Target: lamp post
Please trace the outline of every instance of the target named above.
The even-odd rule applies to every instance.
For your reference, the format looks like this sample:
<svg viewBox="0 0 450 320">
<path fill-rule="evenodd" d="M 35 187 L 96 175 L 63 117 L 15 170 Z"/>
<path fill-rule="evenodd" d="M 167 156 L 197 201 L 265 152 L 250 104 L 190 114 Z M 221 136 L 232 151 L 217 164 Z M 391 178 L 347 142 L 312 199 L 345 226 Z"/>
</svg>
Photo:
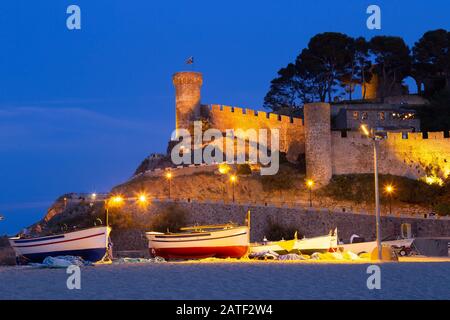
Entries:
<svg viewBox="0 0 450 320">
<path fill-rule="evenodd" d="M 118 195 L 117 196 L 113 196 L 111 199 L 107 200 L 105 200 L 105 221 L 107 228 L 109 225 L 109 208 L 111 205 L 114 206 L 119 206 L 123 203 L 124 199 L 122 196 Z"/>
<path fill-rule="evenodd" d="M 394 191 L 394 187 L 392 185 L 389 185 L 385 186 L 385 192 L 388 194 L 389 198 L 389 213 L 391 216 L 392 212 L 392 195 Z"/>
<path fill-rule="evenodd" d="M 306 184 L 309 190 L 309 206 L 312 207 L 312 189 L 314 185 L 314 181 L 312 179 L 308 179 L 306 182 Z"/>
<path fill-rule="evenodd" d="M 230 177 L 230 181 L 232 185 L 232 200 L 234 204 L 235 201 L 235 184 L 237 180 L 237 176 L 235 175 L 231 175 Z"/>
<path fill-rule="evenodd" d="M 225 201 L 227 193 L 226 173 L 227 175 L 230 170 L 230 168 L 227 163 L 222 163 L 218 165 L 218 173 L 225 178 L 220 179 L 223 180 L 222 196 Z"/>
<path fill-rule="evenodd" d="M 366 125 L 362 124 L 361 127 L 362 132 L 372 141 L 374 153 L 374 158 L 373 156 L 374 164 L 374 173 L 375 195 L 375 203 L 376 225 L 376 238 L 378 253 L 378 260 L 382 261 L 382 255 L 381 232 L 381 226 L 380 209 L 379 192 L 378 169 L 378 150 L 379 142 L 382 138 L 381 136 L 374 134 L 373 130 L 369 130 Z"/>
<path fill-rule="evenodd" d="M 172 174 L 171 172 L 167 172 L 166 175 L 165 175 L 168 182 L 168 198 L 171 199 L 171 184 Z"/>
</svg>

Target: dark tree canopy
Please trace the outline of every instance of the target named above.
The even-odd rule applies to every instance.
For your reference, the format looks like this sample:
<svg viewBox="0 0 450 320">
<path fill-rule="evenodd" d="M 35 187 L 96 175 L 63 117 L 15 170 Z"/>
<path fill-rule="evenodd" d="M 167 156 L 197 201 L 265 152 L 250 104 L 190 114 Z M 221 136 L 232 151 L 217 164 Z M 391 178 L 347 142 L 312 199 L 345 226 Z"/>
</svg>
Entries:
<svg viewBox="0 0 450 320">
<path fill-rule="evenodd" d="M 425 84 L 426 94 L 429 96 L 440 90 L 449 88 L 450 80 L 450 33 L 442 29 L 435 30 L 426 32 L 413 47 L 413 75 L 418 83 L 420 94 L 422 84 Z"/>
<path fill-rule="evenodd" d="M 369 57 L 369 45 L 364 38 L 354 39 L 342 33 L 326 32 L 317 35 L 310 39 L 308 46 L 298 56 L 294 64 L 291 63 L 278 71 L 278 77 L 273 80 L 264 101 L 264 106 L 274 111 L 294 115 L 304 103 L 315 101 L 331 101 L 340 88 L 345 88 L 351 100 L 354 83 L 370 80 L 369 70 L 371 65 Z"/>
<path fill-rule="evenodd" d="M 370 51 L 374 57 L 375 69 L 380 78 L 380 93 L 382 98 L 391 95 L 396 85 L 401 85 L 402 80 L 410 74 L 411 68 L 411 62 L 410 51 L 408 47 L 405 43 L 402 38 L 398 37 L 384 36 L 376 36 L 370 40 Z"/>
<path fill-rule="evenodd" d="M 450 101 L 450 32 L 441 29 L 426 32 L 415 44 L 411 52 L 401 37 L 387 36 L 375 36 L 368 42 L 363 37 L 353 38 L 341 33 L 329 32 L 318 34 L 311 38 L 307 47 L 302 50 L 294 62 L 279 70 L 276 78 L 272 80 L 270 88 L 264 99 L 264 106 L 277 113 L 295 116 L 301 114 L 303 104 L 316 101 L 326 101 L 331 102 L 335 99 L 345 95 L 351 100 L 355 85 L 370 82 L 373 76 L 378 76 L 377 97 L 383 101 L 384 97 L 400 94 L 404 94 L 403 80 L 408 76 L 412 76 L 416 82 L 419 94 L 431 99 L 430 105 L 422 109 L 419 113 L 427 130 L 450 130 L 450 124 Z M 366 99 L 366 86 L 362 86 L 362 99 Z M 426 92 L 421 91 L 423 85 Z"/>
<path fill-rule="evenodd" d="M 302 50 L 294 64 L 291 63 L 278 71 L 278 77 L 272 80 L 270 89 L 265 98 L 264 103 L 265 107 L 286 114 L 295 114 L 304 103 L 315 101 L 331 101 L 338 87 L 344 87 L 353 81 L 360 81 L 361 77 L 367 77 L 367 71 L 371 64 L 368 58 L 368 45 L 363 38 L 354 39 L 342 33 L 326 32 L 315 36 L 308 42 L 308 47 Z"/>
<path fill-rule="evenodd" d="M 412 76 L 416 81 L 419 95 L 423 84 L 429 92 L 428 96 L 437 91 L 449 87 L 450 81 L 450 32 L 442 29 L 426 32 L 418 42 L 413 46 L 412 54 L 402 38 L 390 36 L 376 36 L 367 42 L 363 37 L 353 38 L 341 33 L 329 32 L 318 34 L 310 39 L 307 48 L 303 49 L 294 62 L 279 70 L 278 75 L 272 82 L 264 102 L 264 106 L 275 111 L 295 115 L 304 103 L 314 101 L 333 101 L 334 98 L 348 94 L 348 99 L 351 100 L 355 85 L 370 81 L 374 71 L 378 75 L 379 87 L 378 97 L 382 98 L 402 91 L 402 82 L 405 77 Z M 362 98 L 366 99 L 365 86 L 363 86 Z"/>
</svg>

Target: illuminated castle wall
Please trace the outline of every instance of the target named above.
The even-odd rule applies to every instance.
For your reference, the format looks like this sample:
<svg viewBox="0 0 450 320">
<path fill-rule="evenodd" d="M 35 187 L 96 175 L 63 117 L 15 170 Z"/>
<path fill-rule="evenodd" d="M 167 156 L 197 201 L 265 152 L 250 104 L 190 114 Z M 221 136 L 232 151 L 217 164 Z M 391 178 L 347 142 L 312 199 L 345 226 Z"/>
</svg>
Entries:
<svg viewBox="0 0 450 320">
<path fill-rule="evenodd" d="M 250 129 L 278 129 L 280 136 L 280 151 L 287 153 L 287 157 L 292 161 L 296 161 L 299 155 L 305 152 L 303 119 L 299 118 L 293 118 L 291 117 L 236 107 L 214 104 L 207 106 L 208 116 L 211 127 L 224 131 L 227 129 L 241 129 L 245 130 Z M 190 128 L 192 121 L 199 119 L 201 110 L 200 97 L 200 91 L 202 83 L 201 73 L 195 72 L 178 72 L 173 77 L 173 81 L 176 91 L 176 128 Z"/>
<path fill-rule="evenodd" d="M 229 129 L 278 129 L 280 134 L 280 152 L 286 152 L 289 160 L 296 161 L 300 154 L 305 154 L 307 176 L 322 185 L 328 183 L 332 175 L 364 173 L 373 173 L 373 154 L 371 142 L 359 132 L 348 132 L 346 137 L 342 137 L 340 132 L 331 132 L 331 124 L 330 105 L 326 103 L 305 104 L 304 111 L 304 119 L 291 117 L 236 107 L 217 105 L 208 105 L 208 120 L 212 128 L 216 128 L 222 131 Z M 381 141 L 379 166 L 381 174 L 390 174 L 414 178 L 443 179 L 450 175 L 450 138 L 444 138 L 444 132 L 428 133 L 428 139 L 424 139 L 421 133 L 410 133 L 406 134 L 389 132 L 386 140 Z M 201 73 L 195 72 L 178 72 L 173 77 L 173 82 L 176 89 L 176 129 L 184 128 L 189 129 L 193 121 L 199 119 L 201 112 L 200 89 L 203 82 Z"/>
<path fill-rule="evenodd" d="M 428 178 L 428 182 L 437 182 L 438 179 L 444 179 L 450 175 L 450 138 L 444 138 L 444 132 L 436 132 L 428 133 L 428 139 L 424 139 L 421 133 L 394 133 L 388 132 L 388 137 L 384 140 L 380 141 L 379 156 L 379 169 L 381 174 L 391 174 L 416 179 L 420 178 L 424 179 Z M 332 132 L 331 145 L 332 143 L 332 168 L 333 174 L 373 173 L 373 147 L 370 141 L 358 132 L 348 132 L 346 137 L 341 137 L 341 132 Z"/>
</svg>

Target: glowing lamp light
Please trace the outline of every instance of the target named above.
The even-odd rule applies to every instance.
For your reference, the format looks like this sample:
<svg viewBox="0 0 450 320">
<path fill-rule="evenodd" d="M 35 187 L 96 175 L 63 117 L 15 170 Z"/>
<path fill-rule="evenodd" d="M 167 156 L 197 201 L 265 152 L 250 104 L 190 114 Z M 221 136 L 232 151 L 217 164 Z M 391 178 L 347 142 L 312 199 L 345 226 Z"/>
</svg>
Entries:
<svg viewBox="0 0 450 320">
<path fill-rule="evenodd" d="M 114 205 L 119 205 L 123 203 L 124 199 L 122 196 L 118 195 L 119 196 L 115 196 L 111 198 L 111 203 Z"/>
<path fill-rule="evenodd" d="M 144 194 L 140 194 L 138 197 L 138 202 L 142 204 L 143 204 L 147 203 L 148 199 L 148 197 Z"/>
<path fill-rule="evenodd" d="M 237 176 L 235 175 L 231 175 L 230 177 L 230 181 L 233 183 L 235 183 L 237 180 Z"/>
<path fill-rule="evenodd" d="M 96 199 L 97 195 L 96 193 L 92 193 L 91 195 L 91 199 L 94 200 Z"/>
<path fill-rule="evenodd" d="M 307 188 L 312 188 L 314 185 L 314 181 L 312 179 L 308 179 L 306 182 L 306 185 L 309 187 Z"/>
<path fill-rule="evenodd" d="M 166 176 L 167 179 L 171 179 L 172 177 L 172 173 L 171 172 L 167 172 L 165 176 Z"/>
<path fill-rule="evenodd" d="M 360 125 L 362 126 L 360 127 L 362 131 L 364 134 L 364 135 L 369 136 L 370 136 L 370 133 L 368 127 L 367 129 L 367 125 L 363 124 L 364 125 Z"/>
<path fill-rule="evenodd" d="M 389 185 L 385 186 L 385 189 L 386 193 L 390 194 L 394 192 L 394 187 L 392 185 Z"/>
</svg>

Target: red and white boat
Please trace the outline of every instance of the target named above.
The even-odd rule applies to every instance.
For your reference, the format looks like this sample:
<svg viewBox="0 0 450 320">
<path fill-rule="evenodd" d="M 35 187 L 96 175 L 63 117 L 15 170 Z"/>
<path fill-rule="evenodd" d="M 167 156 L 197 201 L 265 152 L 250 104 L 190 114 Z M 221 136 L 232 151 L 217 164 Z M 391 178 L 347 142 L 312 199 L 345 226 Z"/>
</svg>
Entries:
<svg viewBox="0 0 450 320">
<path fill-rule="evenodd" d="M 22 263 L 35 262 L 40 263 L 48 256 L 52 257 L 66 255 L 78 256 L 88 261 L 97 262 L 105 258 L 108 250 L 108 241 L 111 227 L 101 226 L 77 231 L 54 235 L 41 237 L 25 238 L 17 237 L 9 238 L 10 245 L 15 251 L 18 262 Z"/>
<path fill-rule="evenodd" d="M 149 241 L 149 251 L 152 256 L 159 256 L 168 259 L 198 259 L 211 257 L 224 258 L 240 258 L 246 255 L 249 249 L 249 217 L 247 218 L 248 226 L 237 226 L 233 224 L 216 225 L 198 226 L 182 228 L 180 233 L 146 232 L 146 236 Z"/>
</svg>

